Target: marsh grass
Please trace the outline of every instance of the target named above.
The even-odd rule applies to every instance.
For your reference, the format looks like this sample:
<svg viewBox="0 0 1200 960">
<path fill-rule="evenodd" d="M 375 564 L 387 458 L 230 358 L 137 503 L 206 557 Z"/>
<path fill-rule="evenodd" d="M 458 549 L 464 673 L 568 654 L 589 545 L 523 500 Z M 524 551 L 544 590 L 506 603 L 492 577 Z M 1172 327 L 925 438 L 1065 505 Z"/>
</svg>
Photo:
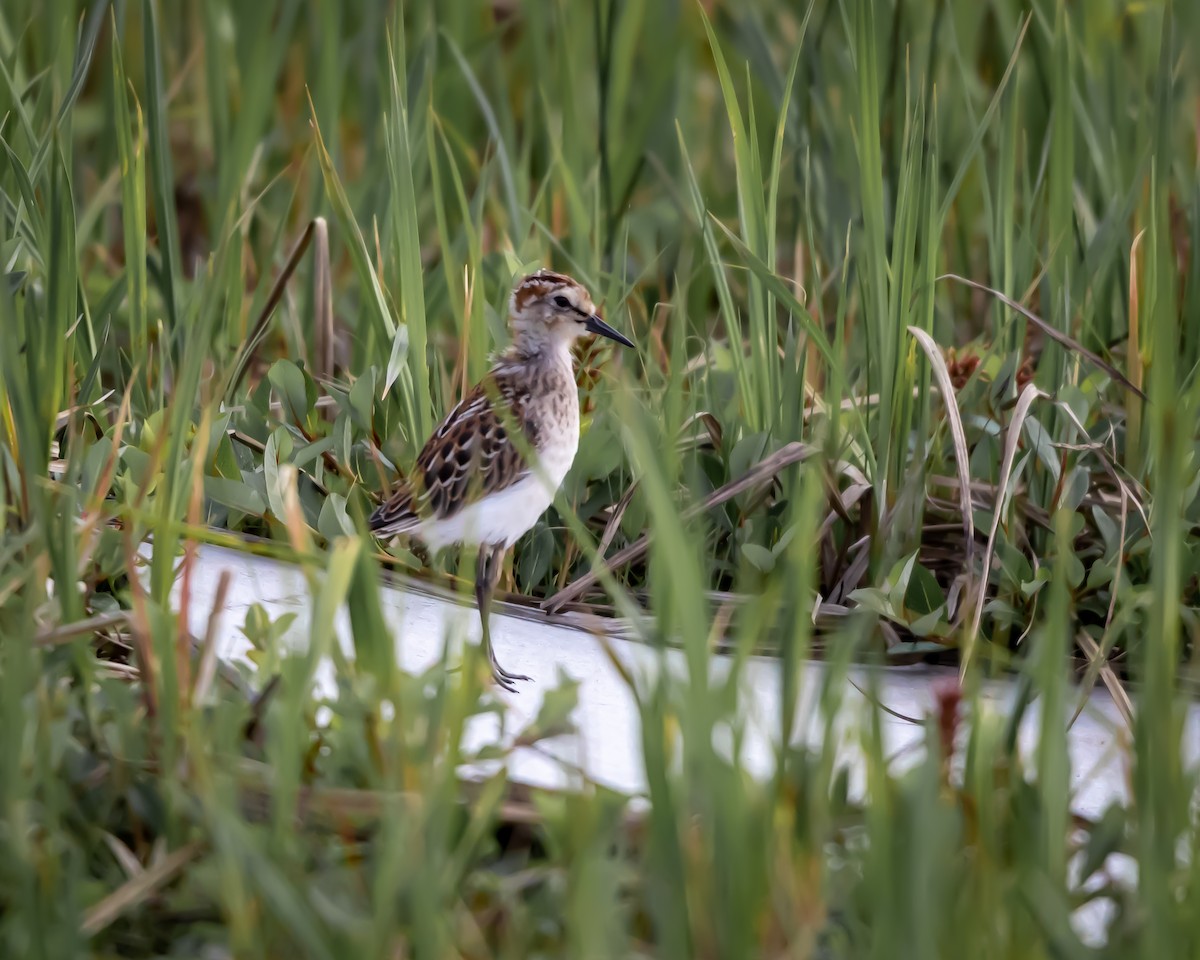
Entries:
<svg viewBox="0 0 1200 960">
<path fill-rule="evenodd" d="M 0 448 L 0 943 L 11 956 L 978 956 L 1191 956 L 1198 940 L 1191 773 L 1179 754 L 1197 619 L 1200 200 L 1197 147 L 1199 13 L 1193 3 L 937 4 L 832 0 L 796 5 L 534 0 L 517 4 L 61 3 L 10 0 L 0 11 Z M 504 303 L 514 274 L 544 263 L 575 273 L 640 347 L 635 354 L 585 347 L 581 452 L 558 502 L 517 547 L 505 586 L 532 601 L 623 614 L 650 645 L 682 647 L 687 677 L 635 686 L 649 803 L 642 814 L 603 789 L 527 795 L 498 776 L 464 785 L 462 740 L 469 718 L 496 708 L 476 669 L 400 672 L 378 602 L 380 564 L 415 570 L 411 554 L 381 555 L 362 520 L 504 339 Z M 271 677 L 213 671 L 211 637 L 190 637 L 182 615 L 196 542 L 222 542 L 300 563 L 315 610 L 305 654 L 277 650 L 278 625 L 253 623 Z M 865 794 L 851 792 L 831 734 L 805 748 L 794 733 L 841 716 L 847 664 L 924 658 L 959 664 L 962 687 L 938 691 L 925 756 L 901 774 L 886 755 L 879 710 L 864 724 Z M 1073 818 L 1063 719 L 1099 679 L 1133 708 L 1131 800 L 1092 823 Z M 749 655 L 781 658 L 781 740 L 772 777 L 755 781 L 718 744 L 743 736 L 735 694 Z M 567 684 L 520 737 L 532 744 L 562 729 L 574 701 Z M 1019 694 L 1003 716 L 978 699 L 982 678 L 1009 672 Z M 831 667 L 816 703 L 797 716 L 805 661 L 819 654 Z M 1042 705 L 1035 755 L 1019 758 L 1015 730 L 1033 700 Z M 312 678 L 323 657 L 336 659 L 338 697 L 318 703 Z M 1075 911 L 1100 900 L 1102 946 L 1081 941 Z M 349 607 L 355 659 L 342 659 L 332 624 Z M 1136 884 L 1118 885 L 1110 857 L 1136 865 Z M 707 668 L 718 645 L 733 661 L 720 681 Z"/>
</svg>

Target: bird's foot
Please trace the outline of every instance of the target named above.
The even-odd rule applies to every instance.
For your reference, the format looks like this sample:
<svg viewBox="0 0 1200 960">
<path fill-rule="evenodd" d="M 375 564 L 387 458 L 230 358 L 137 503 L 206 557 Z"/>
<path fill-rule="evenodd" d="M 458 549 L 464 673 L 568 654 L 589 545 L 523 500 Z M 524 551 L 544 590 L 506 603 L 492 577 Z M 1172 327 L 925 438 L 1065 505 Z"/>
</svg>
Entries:
<svg viewBox="0 0 1200 960">
<path fill-rule="evenodd" d="M 498 686 L 510 692 L 517 692 L 516 682 L 533 682 L 529 676 L 507 672 L 499 663 L 493 654 L 490 658 L 493 678 Z"/>
</svg>

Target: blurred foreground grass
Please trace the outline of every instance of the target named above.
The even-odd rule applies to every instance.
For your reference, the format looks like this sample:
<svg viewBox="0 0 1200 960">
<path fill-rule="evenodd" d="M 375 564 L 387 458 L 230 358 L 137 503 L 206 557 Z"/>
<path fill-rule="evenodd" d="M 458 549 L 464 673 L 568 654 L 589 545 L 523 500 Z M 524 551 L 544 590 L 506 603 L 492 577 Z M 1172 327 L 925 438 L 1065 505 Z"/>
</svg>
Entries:
<svg viewBox="0 0 1200 960">
<path fill-rule="evenodd" d="M 1200 11 L 1194 3 L 816 1 L 809 3 L 540 2 L 352 4 L 8 1 L 0 11 L 0 775 L 0 941 L 6 956 L 1070 956 L 1191 956 L 1200 944 L 1191 773 L 1179 758 L 1199 589 L 1197 411 L 1200 346 Z M 514 274 L 537 264 L 574 272 L 640 347 L 635 357 L 593 347 L 581 376 L 586 414 L 579 457 L 556 508 L 518 545 L 509 586 L 550 606 L 649 614 L 646 642 L 684 647 L 689 677 L 638 689 L 650 806 L 606 794 L 514 796 L 500 776 L 467 789 L 457 778 L 467 718 L 495 707 L 470 672 L 412 677 L 397 671 L 376 595 L 379 563 L 360 521 L 504 337 L 504 302 Z M 941 657 L 963 665 L 963 690 L 943 692 L 926 759 L 899 775 L 884 754 L 878 716 L 865 727 L 868 803 L 850 794 L 833 749 L 779 748 L 776 775 L 756 783 L 717 745 L 740 736 L 731 690 L 750 651 L 783 658 L 782 729 L 793 732 L 802 661 L 818 652 L 835 664 L 816 710 L 837 717 L 846 662 Z M 168 602 L 181 558 L 196 541 L 232 542 L 299 561 L 311 576 L 316 612 L 308 654 L 287 656 L 257 622 L 275 680 L 260 694 L 211 669 Z M 1072 669 L 1136 704 L 1131 740 L 1133 804 L 1092 823 L 1071 819 L 1063 726 Z M 357 659 L 340 667 L 337 701 L 316 703 L 311 681 L 341 603 L 350 607 Z M 990 716 L 975 698 L 980 677 L 1001 668 L 1017 675 L 1016 717 Z M 1028 770 L 1016 759 L 1015 720 L 1038 697 L 1047 716 Z M 1101 901 L 1107 946 L 1083 946 L 1071 918 L 1089 900 Z M 714 643 L 736 654 L 729 683 L 707 679 Z M 974 722 L 948 763 L 959 695 Z M 1136 887 L 1112 882 L 1110 855 L 1136 864 Z M 604 574 L 596 558 L 626 556 L 650 532 L 649 550 Z M 526 739 L 555 732 L 568 689 Z M 152 561 L 135 577 L 135 551 L 152 534 Z"/>
</svg>

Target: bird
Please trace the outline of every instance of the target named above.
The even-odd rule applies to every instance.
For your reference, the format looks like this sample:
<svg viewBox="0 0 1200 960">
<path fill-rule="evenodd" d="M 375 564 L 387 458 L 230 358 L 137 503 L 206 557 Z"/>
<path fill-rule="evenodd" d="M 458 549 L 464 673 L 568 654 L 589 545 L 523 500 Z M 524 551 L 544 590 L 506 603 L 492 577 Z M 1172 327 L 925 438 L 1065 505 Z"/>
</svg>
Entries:
<svg viewBox="0 0 1200 960">
<path fill-rule="evenodd" d="M 489 370 L 440 423 L 419 452 L 414 469 L 372 513 L 367 524 L 373 534 L 384 541 L 404 536 L 435 552 L 451 547 L 476 548 L 475 595 L 482 631 L 481 641 L 496 685 L 511 692 L 530 677 L 505 670 L 498 661 L 490 636 L 489 611 L 506 553 L 548 508 L 577 455 L 580 427 L 580 408 L 571 347 L 581 336 L 600 335 L 631 349 L 636 345 L 602 319 L 586 287 L 569 276 L 542 269 L 518 279 L 507 301 L 511 344 L 495 358 Z"/>
</svg>

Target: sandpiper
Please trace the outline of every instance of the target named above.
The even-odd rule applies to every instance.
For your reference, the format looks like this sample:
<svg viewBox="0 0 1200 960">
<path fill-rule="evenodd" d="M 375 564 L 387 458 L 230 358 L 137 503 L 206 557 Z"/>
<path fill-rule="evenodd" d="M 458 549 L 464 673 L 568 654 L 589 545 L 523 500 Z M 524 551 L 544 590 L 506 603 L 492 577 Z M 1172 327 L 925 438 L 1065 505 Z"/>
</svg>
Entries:
<svg viewBox="0 0 1200 960">
<path fill-rule="evenodd" d="M 635 345 L 600 317 L 586 288 L 568 276 L 542 270 L 520 279 L 511 293 L 508 312 L 513 344 L 497 358 L 490 371 L 441 422 L 421 451 L 410 477 L 370 516 L 369 527 L 379 537 L 409 536 L 435 551 L 458 545 L 478 548 L 475 587 L 485 649 L 497 684 L 507 690 L 530 677 L 508 672 L 498 662 L 490 639 L 489 607 L 507 550 L 533 525 L 551 503 L 575 457 L 579 439 L 580 412 L 571 351 L 572 344 L 584 334 L 599 334 L 631 348 Z"/>
</svg>

